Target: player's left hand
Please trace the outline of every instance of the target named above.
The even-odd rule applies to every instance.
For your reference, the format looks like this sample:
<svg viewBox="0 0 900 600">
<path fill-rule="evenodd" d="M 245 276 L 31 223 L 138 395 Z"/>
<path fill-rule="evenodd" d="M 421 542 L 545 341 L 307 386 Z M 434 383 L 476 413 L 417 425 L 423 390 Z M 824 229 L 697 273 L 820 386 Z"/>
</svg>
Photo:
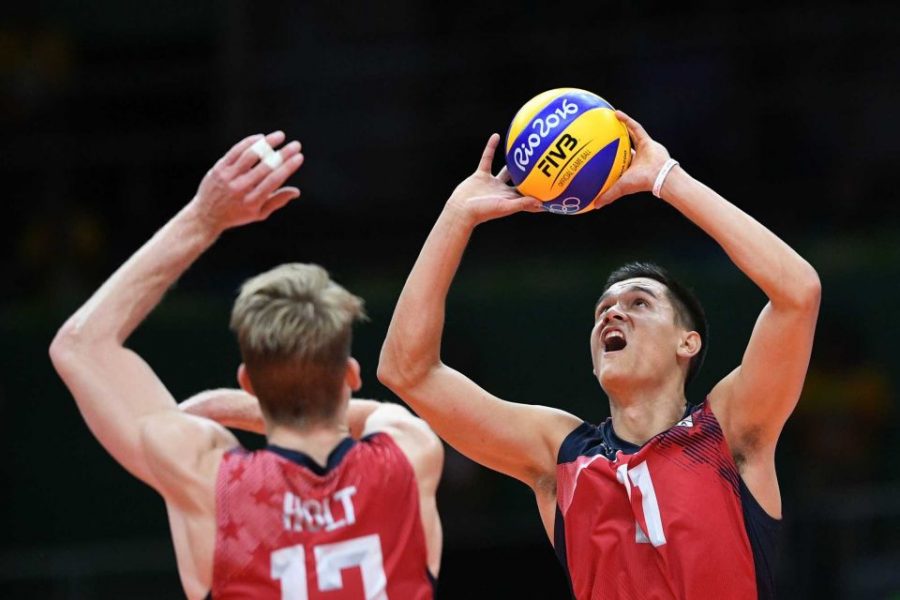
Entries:
<svg viewBox="0 0 900 600">
<path fill-rule="evenodd" d="M 669 153 L 665 147 L 651 138 L 641 125 L 622 111 L 616 110 L 616 116 L 626 127 L 631 137 L 634 155 L 631 164 L 616 183 L 611 186 L 596 202 L 597 208 L 608 205 L 620 197 L 638 192 L 651 191 L 657 175 L 664 164 L 670 158 Z"/>
<path fill-rule="evenodd" d="M 263 220 L 301 194 L 297 187 L 280 187 L 300 167 L 304 159 L 299 141 L 293 141 L 277 149 L 285 140 L 285 134 L 279 130 L 264 136 L 260 134 L 247 137 L 234 146 L 207 172 L 191 202 L 196 214 L 218 232 L 247 223 Z M 260 156 L 260 152 L 267 152 L 267 156 Z"/>
<path fill-rule="evenodd" d="M 540 211 L 540 202 L 534 198 L 523 196 L 513 187 L 509 185 L 510 177 L 505 167 L 495 176 L 492 172 L 492 165 L 495 152 L 501 137 L 496 133 L 491 135 L 486 145 L 478 166 L 474 173 L 460 183 L 454 191 L 447 203 L 448 208 L 459 210 L 472 227 L 486 221 L 524 211 Z"/>
</svg>

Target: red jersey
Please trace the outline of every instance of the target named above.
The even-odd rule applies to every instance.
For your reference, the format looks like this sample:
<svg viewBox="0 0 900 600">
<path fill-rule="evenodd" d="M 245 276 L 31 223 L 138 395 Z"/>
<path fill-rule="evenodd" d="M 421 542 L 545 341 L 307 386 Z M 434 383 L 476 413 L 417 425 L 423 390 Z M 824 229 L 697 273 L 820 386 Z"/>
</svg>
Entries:
<svg viewBox="0 0 900 600">
<path fill-rule="evenodd" d="M 580 600 L 611 599 L 653 599 L 744 600 L 773 597 L 773 566 L 775 539 L 780 522 L 764 512 L 743 483 L 719 425 L 708 404 L 690 408 L 681 421 L 639 447 L 616 437 L 610 418 L 598 427 L 584 423 L 567 436 L 560 448 L 557 470 L 557 513 L 553 545 L 569 577 L 574 595 Z"/>
<path fill-rule="evenodd" d="M 434 598 L 434 583 L 427 569 L 426 543 L 420 516 L 418 488 L 412 466 L 388 434 L 377 433 L 356 441 L 346 438 L 331 453 L 324 468 L 303 453 L 271 445 L 253 453 L 239 447 L 226 453 L 219 468 L 216 491 L 217 528 L 211 596 L 216 600 L 232 599 L 289 600 L 422 600 Z"/>
</svg>

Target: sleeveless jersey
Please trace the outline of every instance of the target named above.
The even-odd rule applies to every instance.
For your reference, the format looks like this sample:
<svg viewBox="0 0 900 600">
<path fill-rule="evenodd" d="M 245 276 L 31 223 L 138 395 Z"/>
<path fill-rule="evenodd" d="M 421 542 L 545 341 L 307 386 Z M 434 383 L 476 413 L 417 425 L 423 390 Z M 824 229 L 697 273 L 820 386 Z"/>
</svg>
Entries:
<svg viewBox="0 0 900 600">
<path fill-rule="evenodd" d="M 215 600 L 237 599 L 282 600 L 424 600 L 434 598 L 434 581 L 427 569 L 426 545 L 420 516 L 418 488 L 412 466 L 388 434 L 377 433 L 356 441 L 346 438 L 331 453 L 324 468 L 302 453 L 272 445 L 253 453 L 239 447 L 224 454 L 218 473 L 216 491 L 217 529 L 211 595 Z"/>
<path fill-rule="evenodd" d="M 698 407 L 689 407 L 681 421 L 639 447 L 616 437 L 610 418 L 599 426 L 583 423 L 565 438 L 559 452 L 557 470 L 557 509 L 554 537 L 554 548 L 568 575 L 573 594 L 578 600 L 633 599 L 745 600 L 774 597 L 773 566 L 776 536 L 781 522 L 766 514 L 743 484 L 718 422 L 706 401 Z"/>
</svg>

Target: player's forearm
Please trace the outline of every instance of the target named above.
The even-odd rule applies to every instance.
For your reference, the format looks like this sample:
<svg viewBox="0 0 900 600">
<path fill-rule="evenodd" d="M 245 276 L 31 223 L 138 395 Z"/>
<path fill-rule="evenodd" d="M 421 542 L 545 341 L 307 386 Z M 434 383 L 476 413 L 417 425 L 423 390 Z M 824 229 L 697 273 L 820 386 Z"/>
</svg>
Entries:
<svg viewBox="0 0 900 600">
<path fill-rule="evenodd" d="M 166 291 L 180 276 L 215 240 L 219 233 L 198 215 L 192 205 L 188 205 L 165 225 L 115 272 L 68 321 L 61 332 L 64 337 L 88 343 L 111 342 L 121 345 L 159 302 Z"/>
<path fill-rule="evenodd" d="M 125 339 L 156 305 L 164 293 L 178 277 L 217 237 L 188 208 L 182 210 L 121 266 L 59 330 L 50 348 L 52 362 L 74 396 L 85 418 L 112 410 L 108 403 L 113 402 L 124 405 L 118 408 L 132 420 L 158 410 L 174 408 L 174 402 L 142 359 L 122 346 Z M 117 377 L 126 371 L 134 371 L 136 378 L 130 385 L 161 391 L 157 394 L 130 393 L 126 401 L 112 389 L 118 381 Z M 98 425 L 90 423 L 95 430 Z"/>
<path fill-rule="evenodd" d="M 376 400 L 356 399 L 350 399 L 347 414 L 347 421 L 351 436 L 357 439 L 361 437 L 365 428 L 366 421 L 376 410 L 385 404 Z"/>
<path fill-rule="evenodd" d="M 164 292 L 187 267 L 216 237 L 207 235 L 182 211 L 122 266 L 67 322 L 57 334 L 50 348 L 51 361 L 72 394 L 84 419 L 101 444 L 129 471 L 152 485 L 152 477 L 143 461 L 140 434 L 141 418 L 176 407 L 174 400 L 147 364 L 137 354 L 122 346 L 122 342 L 158 302 Z"/>
<path fill-rule="evenodd" d="M 254 396 L 240 389 L 223 388 L 203 391 L 180 403 L 179 407 L 183 412 L 215 421 L 224 426 L 260 434 L 266 434 L 265 423 L 258 399 Z M 372 400 L 350 399 L 348 408 L 347 420 L 351 435 L 355 438 L 361 437 L 367 418 L 383 403 Z"/>
<path fill-rule="evenodd" d="M 179 408 L 186 413 L 206 418 L 215 421 L 224 426 L 260 434 L 265 434 L 265 423 L 256 397 L 240 389 L 215 389 L 201 392 L 180 403 Z"/>
<path fill-rule="evenodd" d="M 440 346 L 444 322 L 446 297 L 474 226 L 462 210 L 451 202 L 447 204 L 429 235 L 399 297 L 382 350 L 378 370 L 379 379 L 393 389 L 404 388 L 414 384 L 431 369 L 440 364 Z"/>
<path fill-rule="evenodd" d="M 705 185 L 693 178 L 679 167 L 675 167 L 669 174 L 662 189 L 661 197 L 678 210 L 718 242 L 731 259 L 768 297 L 774 306 L 804 306 L 818 302 L 819 288 L 818 276 L 812 266 L 788 245 L 760 223 Z"/>
</svg>

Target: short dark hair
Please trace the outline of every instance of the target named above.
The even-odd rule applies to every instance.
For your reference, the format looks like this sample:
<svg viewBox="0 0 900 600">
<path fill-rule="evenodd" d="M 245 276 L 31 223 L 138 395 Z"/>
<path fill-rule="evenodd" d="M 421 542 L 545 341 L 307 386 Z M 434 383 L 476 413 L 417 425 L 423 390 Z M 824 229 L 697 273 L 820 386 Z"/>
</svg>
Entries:
<svg viewBox="0 0 900 600">
<path fill-rule="evenodd" d="M 691 360 L 686 377 L 685 386 L 693 380 L 702 366 L 708 347 L 708 324 L 704 310 L 699 300 L 692 290 L 683 285 L 669 274 L 665 269 L 651 262 L 632 262 L 619 267 L 610 274 L 603 289 L 603 294 L 613 285 L 624 280 L 641 277 L 655 280 L 666 286 L 669 298 L 675 309 L 677 320 L 684 326 L 698 333 L 701 339 L 701 349 Z"/>
</svg>

